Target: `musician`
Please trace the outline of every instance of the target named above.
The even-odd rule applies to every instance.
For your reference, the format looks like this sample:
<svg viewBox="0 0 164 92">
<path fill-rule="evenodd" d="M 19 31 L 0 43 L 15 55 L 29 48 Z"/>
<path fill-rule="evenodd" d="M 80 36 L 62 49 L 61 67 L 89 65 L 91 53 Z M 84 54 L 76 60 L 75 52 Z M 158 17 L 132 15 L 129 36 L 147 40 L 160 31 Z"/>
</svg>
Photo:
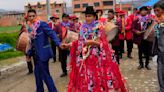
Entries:
<svg viewBox="0 0 164 92">
<path fill-rule="evenodd" d="M 132 27 L 132 23 L 133 19 L 132 21 L 130 17 L 127 17 L 125 20 L 126 24 L 125 25 L 125 38 L 127 45 L 127 57 L 131 59 L 132 59 L 131 52 L 132 54 L 133 42 L 133 38 Z"/>
<path fill-rule="evenodd" d="M 81 25 L 83 25 L 79 22 L 79 18 L 76 16 L 74 16 L 73 20 L 74 24 L 74 28 L 75 32 L 79 32 L 80 30 Z"/>
<path fill-rule="evenodd" d="M 96 14 L 97 18 L 98 16 L 97 20 L 98 19 L 100 23 L 105 24 L 107 22 L 107 18 L 104 18 L 103 15 L 103 10 L 99 9 L 97 10 L 96 11 L 97 16 Z"/>
<path fill-rule="evenodd" d="M 50 18 L 51 21 L 48 23 L 49 27 L 53 30 L 56 31 L 57 35 L 59 35 L 59 33 L 57 29 L 58 29 L 58 21 L 59 17 L 55 14 L 53 14 Z M 57 46 L 52 42 L 51 41 L 51 45 L 53 52 L 54 56 L 53 59 L 55 63 L 56 61 L 56 48 Z"/>
<path fill-rule="evenodd" d="M 67 57 L 69 53 L 70 52 L 66 49 L 60 49 L 59 47 L 59 52 L 61 65 L 62 71 L 63 72 L 60 76 L 60 77 L 64 77 L 67 76 L 67 69 L 66 71 L 67 63 Z M 63 40 L 62 35 L 63 34 L 64 34 L 63 28 L 65 28 L 67 30 L 71 30 L 71 28 L 72 30 L 71 25 L 69 21 L 69 15 L 68 15 L 64 13 L 62 16 L 62 21 L 59 26 L 60 26 L 60 37 L 58 37 L 62 40 L 61 41 Z"/>
<path fill-rule="evenodd" d="M 26 57 L 27 66 L 28 70 L 28 74 L 32 74 L 33 72 L 33 67 L 32 63 L 31 58 L 28 58 Z M 26 15 L 24 18 L 24 20 L 22 24 L 21 31 L 20 29 L 21 33 L 20 34 L 23 32 L 27 32 L 28 30 L 27 29 L 27 25 L 28 19 Z"/>
<path fill-rule="evenodd" d="M 157 48 L 155 49 L 159 50 L 157 52 L 158 57 L 157 61 L 158 59 L 157 63 L 158 61 L 157 65 L 158 64 L 157 68 L 158 78 L 160 88 L 159 92 L 164 92 L 164 62 L 163 64 L 164 60 L 164 1 L 162 0 L 158 1 L 154 6 L 154 11 L 158 19 L 158 23 L 155 27 L 156 37 L 156 46 Z"/>
<path fill-rule="evenodd" d="M 34 63 L 35 67 L 34 71 L 36 82 L 36 92 L 44 92 L 43 81 L 45 82 L 49 91 L 50 92 L 57 92 L 57 90 L 55 86 L 52 78 L 49 71 L 48 63 L 49 59 L 53 57 L 53 53 L 51 47 L 49 43 L 49 41 L 48 37 L 50 37 L 54 43 L 58 46 L 62 48 L 61 42 L 60 41 L 57 37 L 56 33 L 49 27 L 47 23 L 40 20 L 37 16 L 37 14 L 35 10 L 31 9 L 29 10 L 28 10 L 27 14 L 29 22 L 28 27 L 29 25 L 28 31 L 29 29 L 29 37 L 31 40 L 30 49 L 27 53 L 28 58 L 29 57 L 33 56 L 34 60 Z"/>
<path fill-rule="evenodd" d="M 143 39 L 144 34 L 145 30 L 145 28 L 146 28 L 148 27 L 144 24 L 146 24 L 148 19 L 147 18 L 148 10 L 147 6 L 142 6 L 144 7 L 141 7 L 139 11 L 140 13 L 133 21 L 132 30 L 134 38 L 133 37 L 133 42 L 138 45 L 138 50 L 139 60 L 139 64 L 138 68 L 139 70 L 143 68 L 144 68 L 144 64 L 142 58 L 142 54 L 145 54 L 146 59 L 145 66 L 147 69 L 147 70 L 151 70 L 150 66 L 149 65 L 150 49 L 151 49 L 150 44 L 149 42 Z"/>
<path fill-rule="evenodd" d="M 69 29 L 70 31 L 74 31 L 75 33 L 75 27 L 74 29 L 75 24 L 74 23 L 74 18 L 77 16 L 73 15 L 69 15 L 69 21 L 70 25 Z"/>
<path fill-rule="evenodd" d="M 120 53 L 119 55 L 120 51 L 119 48 L 120 50 L 120 42 L 118 37 L 118 33 L 113 41 L 112 39 L 111 45 L 112 43 L 112 48 L 115 52 L 116 59 L 118 64 L 120 64 L 119 59 L 119 57 Z M 115 14 L 113 10 L 109 10 L 108 13 L 108 22 L 112 22 L 112 23 L 116 24 L 116 19 Z M 110 25 L 109 24 L 109 26 L 110 26 Z"/>
<path fill-rule="evenodd" d="M 118 16 L 116 22 L 117 27 L 118 25 L 119 32 L 118 37 L 120 41 L 120 58 L 122 58 L 122 54 L 124 53 L 124 46 L 125 32 L 125 15 L 126 13 L 124 11 L 120 10 L 118 14 Z"/>
</svg>

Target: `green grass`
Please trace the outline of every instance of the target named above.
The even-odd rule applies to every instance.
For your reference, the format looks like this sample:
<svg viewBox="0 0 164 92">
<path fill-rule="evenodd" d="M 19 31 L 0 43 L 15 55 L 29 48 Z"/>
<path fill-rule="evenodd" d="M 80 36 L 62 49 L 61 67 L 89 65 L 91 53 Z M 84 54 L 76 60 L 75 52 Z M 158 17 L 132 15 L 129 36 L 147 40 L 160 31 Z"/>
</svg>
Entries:
<svg viewBox="0 0 164 92">
<path fill-rule="evenodd" d="M 9 51 L 0 52 L 0 61 L 6 59 L 15 57 L 25 55 L 21 52 L 12 50 L 7 50 Z"/>
<path fill-rule="evenodd" d="M 18 34 L 20 34 L 18 32 L 15 32 L 11 33 L 1 33 L 0 36 L 0 43 L 7 43 L 11 45 L 11 46 L 15 48 L 16 47 L 16 43 L 18 38 Z"/>
<path fill-rule="evenodd" d="M 8 26 L 4 27 L 0 27 L 0 33 L 9 33 L 13 32 L 18 31 L 20 30 L 21 26 Z"/>
<path fill-rule="evenodd" d="M 15 48 L 16 47 L 16 43 L 17 41 L 20 28 L 20 26 L 16 26 L 18 27 L 0 27 L 0 43 L 7 43 L 11 45 L 11 46 Z M 7 50 L 9 51 L 1 52 L 0 53 L 0 61 L 6 59 L 15 57 L 20 56 L 24 55 L 23 54 L 23 53 L 18 51 L 12 50 Z M 14 30 L 18 30 L 19 31 L 14 31 Z"/>
</svg>

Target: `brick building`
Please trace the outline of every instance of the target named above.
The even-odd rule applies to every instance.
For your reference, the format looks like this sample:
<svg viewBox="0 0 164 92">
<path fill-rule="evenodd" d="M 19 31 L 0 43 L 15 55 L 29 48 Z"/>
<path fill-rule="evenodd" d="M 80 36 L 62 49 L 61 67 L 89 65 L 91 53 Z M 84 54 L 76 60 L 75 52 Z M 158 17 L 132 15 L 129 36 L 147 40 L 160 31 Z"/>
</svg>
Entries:
<svg viewBox="0 0 164 92">
<path fill-rule="evenodd" d="M 45 0 L 41 2 L 32 2 L 25 5 L 25 12 L 27 12 L 27 10 L 31 8 L 36 10 L 38 15 L 42 20 L 47 21 L 47 13 L 46 0 Z M 50 0 L 50 6 L 51 10 L 50 10 L 52 15 L 53 14 L 55 13 L 59 16 L 63 15 L 61 14 L 65 12 L 66 7 L 66 3 L 62 0 Z"/>
<path fill-rule="evenodd" d="M 0 21 L 0 26 L 16 26 L 22 23 L 24 16 L 24 12 L 18 12 L 14 11 L 12 12 L 8 12 L 2 15 L 1 14 Z"/>
<path fill-rule="evenodd" d="M 116 0 L 72 0 L 73 14 L 74 12 L 77 16 L 82 17 L 82 13 L 80 12 L 84 11 L 87 6 L 94 6 L 95 10 L 100 9 L 101 9 L 105 12 L 103 13 L 107 13 L 108 10 L 111 9 L 119 8 L 121 6 L 118 4 L 116 4 Z M 123 4 L 121 5 L 123 10 L 128 11 L 131 7 L 131 5 L 129 4 Z"/>
</svg>

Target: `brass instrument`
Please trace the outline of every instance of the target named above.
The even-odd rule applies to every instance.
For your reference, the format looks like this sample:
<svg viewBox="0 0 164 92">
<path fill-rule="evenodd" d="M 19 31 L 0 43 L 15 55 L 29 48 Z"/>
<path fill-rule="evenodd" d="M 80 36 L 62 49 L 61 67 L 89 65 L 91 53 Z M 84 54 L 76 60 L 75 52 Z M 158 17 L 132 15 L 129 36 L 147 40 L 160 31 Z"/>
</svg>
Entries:
<svg viewBox="0 0 164 92">
<path fill-rule="evenodd" d="M 125 37 L 125 17 L 121 17 L 122 27 L 121 34 L 122 32 Z"/>
</svg>

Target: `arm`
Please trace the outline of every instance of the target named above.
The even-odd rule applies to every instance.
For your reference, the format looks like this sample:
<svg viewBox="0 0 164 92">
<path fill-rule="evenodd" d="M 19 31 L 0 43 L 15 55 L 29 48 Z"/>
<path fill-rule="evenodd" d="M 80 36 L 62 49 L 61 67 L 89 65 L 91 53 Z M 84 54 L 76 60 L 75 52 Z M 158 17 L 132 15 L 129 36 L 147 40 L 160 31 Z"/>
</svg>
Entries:
<svg viewBox="0 0 164 92">
<path fill-rule="evenodd" d="M 44 22 L 40 24 L 43 24 L 41 25 L 44 31 L 52 40 L 58 47 L 59 45 L 60 47 L 61 43 L 59 39 L 56 34 L 56 32 L 55 32 L 49 27 L 47 23 Z"/>
</svg>

